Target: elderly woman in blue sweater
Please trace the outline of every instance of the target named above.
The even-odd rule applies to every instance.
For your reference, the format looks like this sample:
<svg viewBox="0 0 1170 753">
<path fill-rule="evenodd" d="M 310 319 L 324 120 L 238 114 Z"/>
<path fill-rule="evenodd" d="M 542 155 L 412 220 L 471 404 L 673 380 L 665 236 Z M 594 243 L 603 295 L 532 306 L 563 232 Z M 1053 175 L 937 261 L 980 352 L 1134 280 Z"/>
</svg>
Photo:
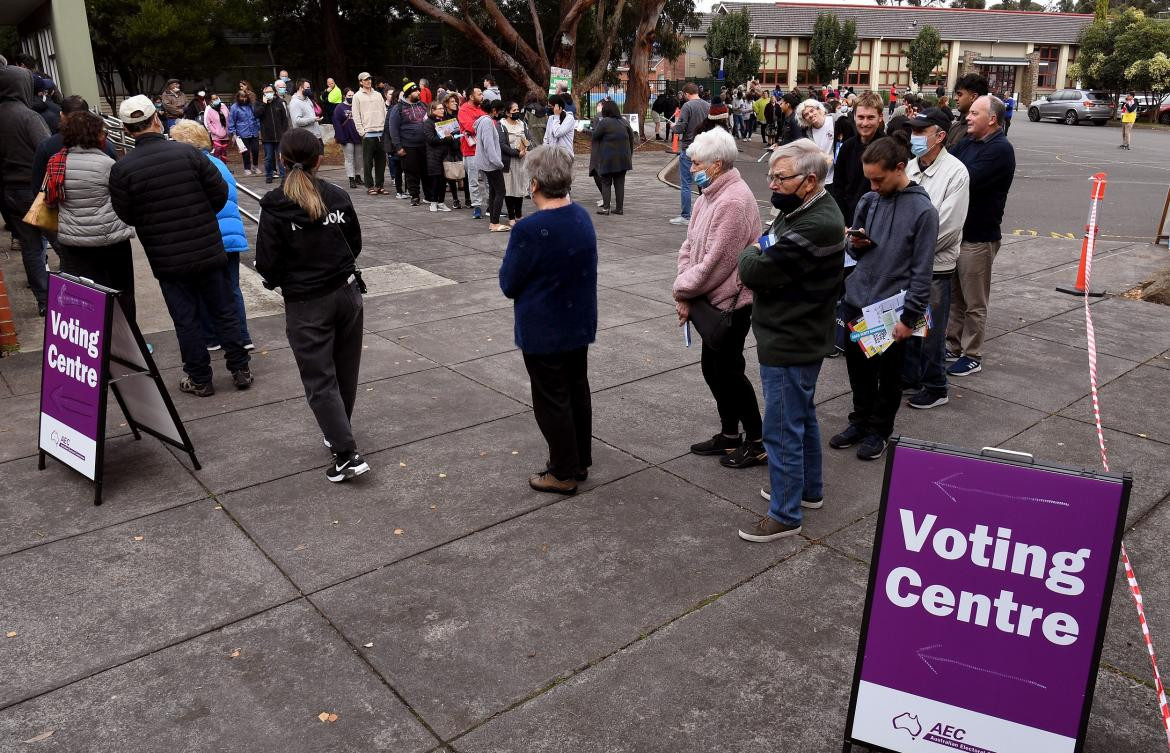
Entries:
<svg viewBox="0 0 1170 753">
<path fill-rule="evenodd" d="M 499 275 L 502 292 L 515 301 L 515 339 L 530 377 L 535 418 L 550 448 L 547 468 L 529 478 L 530 487 L 542 492 L 575 494 L 579 482 L 586 480 L 591 461 L 591 402 L 587 371 L 587 347 L 594 341 L 597 327 L 597 240 L 588 212 L 570 199 L 573 156 L 559 147 L 545 145 L 531 150 L 525 159 L 531 195 L 537 212 L 519 221 L 513 228 Z"/>
<path fill-rule="evenodd" d="M 208 131 L 200 123 L 190 120 L 179 120 L 173 125 L 170 134 L 172 139 L 188 144 L 202 151 L 208 160 L 217 168 L 228 187 L 228 199 L 225 205 L 216 215 L 228 260 L 228 269 L 232 285 L 237 315 L 240 324 L 242 341 L 246 349 L 250 350 L 254 347 L 248 330 L 243 296 L 239 286 L 239 265 L 240 253 L 248 250 L 248 243 L 238 204 L 238 195 L 235 180 L 227 166 L 222 161 L 210 154 L 211 140 Z M 204 337 L 208 350 L 215 351 L 221 348 L 210 314 L 201 307 L 200 316 Z"/>
</svg>

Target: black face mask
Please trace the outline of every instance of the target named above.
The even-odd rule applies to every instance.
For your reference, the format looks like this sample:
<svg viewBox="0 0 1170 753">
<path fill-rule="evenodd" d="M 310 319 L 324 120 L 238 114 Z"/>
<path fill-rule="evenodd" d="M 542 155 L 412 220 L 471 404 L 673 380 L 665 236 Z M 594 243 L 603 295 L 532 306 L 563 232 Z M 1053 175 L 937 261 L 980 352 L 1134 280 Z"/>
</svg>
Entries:
<svg viewBox="0 0 1170 753">
<path fill-rule="evenodd" d="M 513 112 L 508 114 L 508 118 L 514 120 L 519 119 L 520 117 L 520 113 L 518 112 Z"/>
<path fill-rule="evenodd" d="M 804 201 L 800 196 L 794 193 L 790 194 L 785 194 L 773 192 L 771 199 L 772 205 L 778 210 L 786 214 L 791 212 L 800 207 Z"/>
</svg>

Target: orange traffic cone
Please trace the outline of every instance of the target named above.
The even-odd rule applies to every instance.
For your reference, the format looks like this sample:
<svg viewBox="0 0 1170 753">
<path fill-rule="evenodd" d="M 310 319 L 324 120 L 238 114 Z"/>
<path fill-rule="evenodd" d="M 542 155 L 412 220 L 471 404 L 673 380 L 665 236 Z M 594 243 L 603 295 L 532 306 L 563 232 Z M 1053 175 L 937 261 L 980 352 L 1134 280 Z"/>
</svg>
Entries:
<svg viewBox="0 0 1170 753">
<path fill-rule="evenodd" d="M 679 135 L 676 128 L 672 128 L 673 133 L 672 138 L 671 152 L 674 154 L 680 154 L 679 145 Z M 680 108 L 677 108 L 673 118 L 673 123 L 677 123 L 681 110 Z"/>
<path fill-rule="evenodd" d="M 1098 207 L 1098 203 L 1104 198 L 1106 183 L 1106 173 L 1101 172 L 1092 176 L 1091 202 L 1089 217 L 1089 222 L 1086 226 L 1082 241 L 1081 255 L 1074 287 L 1056 287 L 1057 291 L 1079 296 L 1104 297 L 1104 291 L 1086 291 L 1086 266 L 1089 255 L 1094 253 L 1096 242 L 1100 229 L 1096 222 Z"/>
</svg>

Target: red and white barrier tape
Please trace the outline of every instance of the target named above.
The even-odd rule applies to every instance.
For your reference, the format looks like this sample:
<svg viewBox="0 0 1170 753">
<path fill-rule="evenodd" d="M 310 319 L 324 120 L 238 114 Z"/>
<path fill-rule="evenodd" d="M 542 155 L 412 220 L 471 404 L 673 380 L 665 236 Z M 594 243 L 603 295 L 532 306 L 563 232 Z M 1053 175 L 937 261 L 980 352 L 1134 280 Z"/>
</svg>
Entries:
<svg viewBox="0 0 1170 753">
<path fill-rule="evenodd" d="M 1096 340 L 1088 293 L 1090 286 L 1096 235 L 1093 231 L 1096 227 L 1098 201 L 1095 189 L 1090 214 L 1088 241 L 1085 262 L 1085 289 L 1084 302 L 1092 407 L 1103 467 L 1106 472 L 1110 470 L 1101 420 L 1098 391 Z M 1142 594 L 1123 541 L 1121 547 L 1121 557 L 1127 581 L 1137 612 L 1143 638 L 1151 661 L 1162 721 L 1167 737 L 1168 746 L 1170 746 L 1170 707 L 1159 670 L 1154 646 L 1145 615 Z"/>
</svg>

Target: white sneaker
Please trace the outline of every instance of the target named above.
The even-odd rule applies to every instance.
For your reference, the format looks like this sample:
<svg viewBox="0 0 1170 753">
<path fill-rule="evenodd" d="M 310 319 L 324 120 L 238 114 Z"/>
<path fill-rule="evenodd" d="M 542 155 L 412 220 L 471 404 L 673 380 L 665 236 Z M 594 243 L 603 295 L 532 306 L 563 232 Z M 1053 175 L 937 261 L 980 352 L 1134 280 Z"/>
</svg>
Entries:
<svg viewBox="0 0 1170 753">
<path fill-rule="evenodd" d="M 600 207 L 604 206 L 604 199 L 598 199 L 596 203 L 596 206 Z"/>
<path fill-rule="evenodd" d="M 410 198 L 409 194 L 400 193 L 396 193 L 396 198 L 399 199 L 406 199 Z"/>
<path fill-rule="evenodd" d="M 453 210 L 448 206 L 444 203 L 439 203 L 437 206 L 437 210 L 440 212 L 449 212 Z"/>
<path fill-rule="evenodd" d="M 676 225 L 687 226 L 689 223 L 689 218 L 684 217 L 680 215 L 676 217 L 669 220 L 669 224 Z"/>
<path fill-rule="evenodd" d="M 429 206 L 429 211 L 433 213 L 437 212 L 439 211 L 436 203 L 432 202 L 431 202 Z"/>
</svg>

